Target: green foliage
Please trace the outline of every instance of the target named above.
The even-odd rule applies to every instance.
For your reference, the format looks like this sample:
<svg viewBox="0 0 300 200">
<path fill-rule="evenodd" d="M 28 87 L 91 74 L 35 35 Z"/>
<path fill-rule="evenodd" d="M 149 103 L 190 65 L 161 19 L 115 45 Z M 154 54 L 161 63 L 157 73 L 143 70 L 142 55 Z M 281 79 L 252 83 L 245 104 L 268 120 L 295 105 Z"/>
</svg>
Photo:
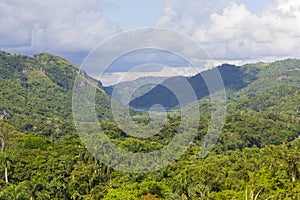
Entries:
<svg viewBox="0 0 300 200">
<path fill-rule="evenodd" d="M 178 100 L 174 93 L 165 86 L 169 86 L 181 84 L 180 81 L 183 83 L 188 82 L 195 92 L 197 99 L 200 99 L 209 96 L 210 94 L 208 87 L 203 77 L 208 77 L 212 76 L 215 72 L 215 70 L 209 70 L 200 73 L 194 76 L 186 78 L 184 77 L 172 77 L 159 84 L 151 90 L 145 94 L 137 97 L 130 102 L 130 105 L 136 108 L 148 110 L 152 105 L 157 104 L 163 105 L 166 109 L 171 109 L 175 107 L 179 104 Z M 259 72 L 259 68 L 256 67 L 249 69 L 245 66 L 243 67 L 239 67 L 232 65 L 226 64 L 222 64 L 224 65 L 217 67 L 220 74 L 227 92 L 231 95 L 231 93 L 239 90 L 245 87 L 257 79 L 257 75 Z"/>
<path fill-rule="evenodd" d="M 75 131 L 72 114 L 72 91 L 75 79 L 78 74 L 85 77 L 92 82 L 96 82 L 95 80 L 87 76 L 85 72 L 80 71 L 76 66 L 59 57 L 48 54 L 40 54 L 33 57 L 17 55 L 12 55 L 4 52 L 0 52 L 0 103 L 0 117 L 5 119 L 10 123 L 14 125 L 18 130 L 29 133 L 33 132 L 50 138 L 53 140 L 57 140 L 69 134 L 73 134 Z M 96 108 L 98 112 L 98 117 L 102 119 L 110 118 L 111 114 L 109 110 L 109 98 L 100 86 L 96 94 Z"/>
<path fill-rule="evenodd" d="M 108 193 L 105 197 L 104 200 L 123 199 L 134 200 L 145 195 L 149 194 L 154 194 L 159 198 L 163 197 L 171 191 L 169 188 L 162 183 L 152 181 L 146 182 L 147 181 L 140 183 L 135 183 L 128 185 L 127 184 L 120 187 L 116 189 L 110 189 L 109 188 Z"/>
<path fill-rule="evenodd" d="M 71 98 L 75 76 L 79 73 L 91 82 L 97 83 L 75 66 L 58 57 L 47 54 L 42 54 L 31 57 L 0 52 L 0 143 L 1 147 L 0 158 L 0 199 L 51 199 L 55 200 L 66 199 L 74 200 L 85 199 L 136 199 L 140 200 L 151 199 L 196 199 L 251 199 L 300 199 L 300 141 L 299 104 L 300 98 L 299 79 L 299 61 L 290 59 L 268 64 L 262 63 L 246 65 L 239 68 L 225 65 L 222 72 L 230 97 L 227 107 L 228 111 L 223 131 L 213 151 L 205 158 L 199 158 L 199 152 L 210 121 L 210 104 L 206 98 L 200 101 L 201 117 L 198 126 L 189 126 L 189 132 L 196 134 L 195 141 L 181 157 L 171 164 L 157 171 L 140 174 L 135 174 L 116 171 L 110 166 L 105 165 L 96 159 L 97 155 L 88 153 L 79 138 L 72 121 Z M 101 127 L 110 140 L 121 148 L 133 152 L 150 152 L 162 148 L 169 143 L 178 131 L 180 120 L 180 116 L 171 112 L 165 122 L 159 122 L 162 128 L 158 134 L 146 139 L 132 137 L 121 130 L 110 118 L 110 99 L 99 85 L 96 94 L 96 109 Z M 148 124 L 150 120 L 147 114 L 131 110 L 135 123 Z M 182 122 L 189 125 L 196 120 L 192 117 Z M 97 140 L 91 137 L 90 145 Z M 235 80 L 231 80 L 233 75 L 237 76 Z"/>
<path fill-rule="evenodd" d="M 25 200 L 29 199 L 29 194 L 24 191 L 23 187 L 14 185 L 12 185 L 6 188 L 2 191 L 0 193 L 0 199 L 3 200 Z"/>
</svg>

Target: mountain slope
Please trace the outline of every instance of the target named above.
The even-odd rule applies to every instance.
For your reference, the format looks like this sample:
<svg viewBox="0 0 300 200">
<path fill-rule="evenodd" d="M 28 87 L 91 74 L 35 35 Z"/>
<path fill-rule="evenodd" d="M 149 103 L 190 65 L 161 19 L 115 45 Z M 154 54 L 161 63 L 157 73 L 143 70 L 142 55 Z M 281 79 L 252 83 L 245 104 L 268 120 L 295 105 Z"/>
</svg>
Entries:
<svg viewBox="0 0 300 200">
<path fill-rule="evenodd" d="M 285 59 L 287 60 L 278 61 L 271 63 L 265 63 L 247 64 L 240 67 L 225 64 L 218 67 L 220 73 L 227 93 L 227 98 L 234 99 L 246 96 L 252 96 L 279 86 L 288 85 L 300 86 L 300 60 L 294 59 Z M 130 105 L 136 108 L 148 109 L 155 104 L 160 104 L 169 109 L 170 109 L 178 105 L 178 101 L 175 95 L 163 85 L 176 85 L 176 79 L 171 78 L 158 85 L 147 93 L 130 101 Z M 206 71 L 189 78 L 184 77 L 192 87 L 196 93 L 198 100 L 209 95 L 209 93 L 206 84 L 202 77 L 210 73 L 210 71 Z"/>
<path fill-rule="evenodd" d="M 165 108 L 170 109 L 178 105 L 178 100 L 173 92 L 163 85 L 174 85 L 178 84 L 178 78 L 174 77 L 169 79 L 158 85 L 150 91 L 142 96 L 134 99 L 130 102 L 130 105 L 136 108 L 140 108 L 148 110 L 152 105 L 157 104 L 162 104 Z M 230 94 L 235 91 L 237 91 L 245 87 L 250 83 L 257 79 L 256 75 L 259 71 L 258 69 L 253 67 L 250 69 L 243 67 L 237 67 L 233 65 L 225 64 L 218 67 L 220 73 L 223 80 L 226 91 Z M 205 81 L 202 76 L 209 76 L 209 74 L 213 73 L 213 70 L 209 70 L 188 78 L 186 77 L 180 77 L 186 80 L 194 90 L 198 100 L 210 94 L 207 87 Z M 182 85 L 178 85 L 179 87 Z"/>
<path fill-rule="evenodd" d="M 90 154 L 78 138 L 62 137 L 67 133 L 73 133 L 73 129 L 70 104 L 72 89 L 72 84 L 77 73 L 82 73 L 77 68 L 61 58 L 45 54 L 32 57 L 13 55 L 1 52 L 0 57 L 0 150 L 0 200 L 19 198 L 28 199 L 32 198 L 43 199 L 189 199 L 251 199 L 254 195 L 259 199 L 297 199 L 300 195 L 300 155 L 299 124 L 300 114 L 300 89 L 298 85 L 298 62 L 283 61 L 279 64 L 257 64 L 239 68 L 243 70 L 241 74 L 249 74 L 231 81 L 232 75 L 230 67 L 227 74 L 227 91 L 232 90 L 235 98 L 229 99 L 224 128 L 214 149 L 204 158 L 199 158 L 199 151 L 203 144 L 201 140 L 206 135 L 210 117 L 210 102 L 203 99 L 200 107 L 205 114 L 200 116 L 199 126 L 192 127 L 187 131 L 196 132 L 196 138 L 185 153 L 173 163 L 159 170 L 141 174 L 118 171 L 96 159 L 96 154 Z M 118 128 L 118 124 L 112 121 L 101 123 L 102 128 L 111 141 L 120 147 L 131 152 L 151 152 L 162 148 L 172 140 L 183 120 L 176 116 L 164 123 L 159 133 L 147 138 L 132 137 Z M 109 98 L 100 87 L 96 99 L 99 117 L 109 116 L 107 103 Z M 170 78 L 171 83 L 181 77 Z M 147 121 L 140 112 L 140 120 Z M 23 130 L 27 133 L 22 133 L 14 129 L 15 125 L 18 130 Z"/>
<path fill-rule="evenodd" d="M 257 74 L 257 80 L 254 81 L 242 90 L 235 95 L 236 97 L 246 95 L 250 96 L 254 96 L 260 93 L 270 89 L 285 85 L 289 85 L 300 86 L 300 59 L 286 59 L 284 60 L 278 61 L 271 63 L 262 65 L 261 63 L 255 64 L 248 64 L 243 67 L 250 68 L 255 67 L 259 68 L 259 72 Z"/>
<path fill-rule="evenodd" d="M 39 54 L 32 57 L 20 55 L 14 55 L 4 52 L 0 52 L 0 106 L 0 117 L 6 119 L 20 131 L 31 132 L 36 132 L 46 136 L 57 137 L 75 131 L 75 129 L 72 118 L 72 89 L 76 76 L 80 74 L 90 80 L 95 81 L 74 65 L 59 57 L 48 54 Z M 99 118 L 106 118 L 110 116 L 109 106 L 110 98 L 99 86 L 96 97 L 97 101 L 96 109 L 99 111 Z"/>
<path fill-rule="evenodd" d="M 157 84 L 162 82 L 168 78 L 169 77 L 160 77 L 151 76 L 147 77 L 141 77 L 131 81 L 122 82 L 115 85 L 104 87 L 104 89 L 110 96 L 114 95 L 114 98 L 124 104 L 128 104 L 128 102 L 126 102 L 128 96 L 132 95 L 131 99 L 133 99 L 141 96 L 145 94 L 155 87 Z"/>
</svg>

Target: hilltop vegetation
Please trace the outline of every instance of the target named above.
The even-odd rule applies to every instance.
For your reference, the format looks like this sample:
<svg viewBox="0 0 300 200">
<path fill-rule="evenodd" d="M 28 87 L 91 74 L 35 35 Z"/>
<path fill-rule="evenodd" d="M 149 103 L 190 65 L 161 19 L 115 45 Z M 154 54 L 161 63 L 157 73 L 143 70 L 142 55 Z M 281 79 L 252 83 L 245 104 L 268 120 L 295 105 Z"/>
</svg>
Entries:
<svg viewBox="0 0 300 200">
<path fill-rule="evenodd" d="M 148 110 L 151 106 L 155 104 L 159 104 L 163 105 L 166 109 L 171 109 L 175 107 L 179 104 L 178 100 L 176 96 L 169 88 L 170 86 L 177 85 L 181 87 L 178 82 L 186 82 L 192 87 L 195 92 L 197 99 L 203 98 L 209 95 L 210 93 L 205 81 L 205 77 L 209 77 L 214 75 L 216 70 L 208 70 L 191 77 L 172 77 L 159 84 L 151 90 L 145 94 L 141 96 L 137 97 L 130 102 L 130 105 L 136 108 Z M 225 86 L 228 95 L 245 87 L 252 82 L 258 78 L 256 76 L 259 71 L 256 67 L 251 67 L 250 69 L 246 67 L 239 67 L 232 65 L 224 64 L 218 67 L 217 67 Z"/>
<path fill-rule="evenodd" d="M 282 61 L 278 61 L 273 63 L 266 63 L 248 64 L 241 66 L 237 66 L 225 64 L 217 67 L 224 83 L 228 98 L 239 98 L 246 95 L 248 96 L 255 95 L 278 86 L 289 85 L 295 85 L 299 86 L 300 82 L 300 70 L 299 65 L 300 61 L 295 59 L 287 59 Z M 176 85 L 177 79 L 171 78 L 166 80 L 145 94 L 134 98 L 130 103 L 130 105 L 136 108 L 149 109 L 154 104 L 159 104 L 163 105 L 167 108 L 173 108 L 177 106 L 178 102 L 176 96 L 165 86 L 172 85 Z M 198 99 L 208 96 L 209 92 L 207 86 L 203 77 L 208 76 L 213 73 L 212 70 L 208 70 L 189 78 L 185 78 L 194 90 Z"/>
<path fill-rule="evenodd" d="M 45 136 L 59 137 L 76 131 L 72 119 L 72 91 L 76 75 L 80 73 L 84 76 L 94 81 L 81 71 L 74 65 L 59 57 L 48 54 L 40 54 L 33 57 L 18 55 L 12 55 L 1 51 L 0 56 L 0 78 L 1 92 L 0 99 L 1 103 L 0 108 L 0 114 L 16 127 L 19 131 L 26 132 L 31 132 L 38 133 Z M 99 118 L 109 118 L 111 115 L 109 109 L 110 97 L 99 87 L 97 94 L 97 99 L 101 99 L 97 104 L 97 109 L 102 110 L 99 114 Z"/>
<path fill-rule="evenodd" d="M 72 118 L 72 87 L 78 73 L 98 85 L 96 100 L 97 116 L 106 135 L 118 146 L 131 152 L 149 152 L 163 147 L 171 140 L 178 130 L 180 118 L 170 116 L 159 133 L 147 139 L 134 138 L 122 131 L 112 119 L 110 111 L 110 98 L 99 84 L 66 60 L 49 54 L 42 54 L 31 57 L 0 52 L 0 103 L 0 199 L 110 199 L 177 199 L 300 199 L 300 141 L 298 137 L 300 132 L 299 113 L 300 88 L 299 75 L 300 61 L 291 59 L 267 64 L 262 63 L 247 65 L 237 68 L 233 66 L 223 66 L 223 74 L 230 97 L 227 107 L 227 115 L 223 131 L 213 151 L 205 158 L 200 158 L 199 153 L 210 119 L 210 102 L 201 101 L 202 114 L 199 123 L 199 129 L 195 140 L 184 154 L 173 163 L 157 171 L 137 174 L 118 171 L 100 162 L 86 150 L 76 131 Z M 137 123 L 147 123 L 148 118 L 142 113 L 134 112 Z M 189 131 L 195 131 L 194 126 Z"/>
</svg>

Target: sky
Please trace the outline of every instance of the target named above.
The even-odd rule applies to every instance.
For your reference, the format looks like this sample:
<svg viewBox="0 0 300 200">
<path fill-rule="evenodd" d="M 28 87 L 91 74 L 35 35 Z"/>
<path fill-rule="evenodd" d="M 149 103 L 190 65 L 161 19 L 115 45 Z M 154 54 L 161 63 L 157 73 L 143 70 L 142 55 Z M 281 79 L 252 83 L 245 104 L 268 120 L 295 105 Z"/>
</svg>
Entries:
<svg viewBox="0 0 300 200">
<path fill-rule="evenodd" d="M 289 57 L 300 58 L 300 0 L 150 0 L 132 0 L 128 1 L 122 0 L 50 0 L 41 1 L 33 0 L 0 0 L 0 50 L 30 55 L 46 52 L 61 56 L 79 66 L 90 52 L 100 43 L 122 32 L 144 27 L 154 27 L 165 28 L 185 34 L 203 46 L 216 65 L 226 62 L 239 65 L 249 62 L 263 61 L 268 62 Z M 113 71 L 121 72 L 121 65 Z M 128 65 L 129 63 L 122 63 L 122 65 Z M 125 45 L 120 42 L 120 46 Z"/>
</svg>

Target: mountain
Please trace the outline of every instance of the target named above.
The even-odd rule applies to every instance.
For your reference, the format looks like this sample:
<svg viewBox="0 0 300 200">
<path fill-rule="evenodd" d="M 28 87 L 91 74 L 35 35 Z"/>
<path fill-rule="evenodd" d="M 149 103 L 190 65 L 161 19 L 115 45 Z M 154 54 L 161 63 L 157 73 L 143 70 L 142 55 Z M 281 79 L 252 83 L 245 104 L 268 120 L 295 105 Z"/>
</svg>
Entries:
<svg viewBox="0 0 300 200">
<path fill-rule="evenodd" d="M 78 74 L 99 85 L 98 92 L 96 93 L 97 109 L 99 112 L 98 118 L 108 118 L 111 116 L 109 107 L 110 103 L 110 97 L 104 91 L 100 84 L 86 74 L 73 64 L 57 56 L 44 53 L 36 55 L 33 57 L 21 55 L 15 55 L 4 52 L 0 52 L 0 106 L 0 117 L 7 120 L 19 130 L 26 132 L 35 132 L 45 136 L 58 137 L 75 131 L 72 115 L 72 91 L 75 79 Z"/>
<path fill-rule="evenodd" d="M 265 64 L 267 63 L 247 64 L 243 66 L 249 69 L 254 67 L 258 69 L 258 73 L 256 75 L 257 79 L 247 86 L 240 91 L 235 95 L 236 97 L 245 95 L 246 94 L 249 96 L 254 96 L 258 94 L 267 90 L 281 86 L 286 85 L 291 85 L 300 86 L 300 59 L 287 59 L 278 61 L 271 63 Z"/>
<path fill-rule="evenodd" d="M 212 75 L 214 72 L 214 70 L 208 70 L 191 77 L 173 77 L 166 80 L 161 84 L 159 84 L 154 88 L 145 94 L 132 100 L 129 105 L 135 108 L 148 110 L 151 106 L 155 104 L 159 104 L 163 105 L 166 109 L 171 109 L 178 105 L 178 100 L 174 93 L 165 86 L 178 86 L 178 88 L 182 87 L 181 82 L 187 82 L 191 86 L 195 93 L 198 99 L 202 98 L 209 95 L 209 92 L 203 77 Z M 219 71 L 225 86 L 226 90 L 229 94 L 233 92 L 237 91 L 245 87 L 252 82 L 258 78 L 256 76 L 259 71 L 256 67 L 251 67 L 251 70 L 246 67 L 239 67 L 232 65 L 224 64 L 216 68 L 219 70 Z"/>
<path fill-rule="evenodd" d="M 119 124 L 113 121 L 110 112 L 110 98 L 104 91 L 100 83 L 91 78 L 72 64 L 62 58 L 48 54 L 39 54 L 33 57 L 9 54 L 0 51 L 0 196 L 0 200 L 17 199 L 126 199 L 130 200 L 141 199 L 213 199 L 297 199 L 300 195 L 300 138 L 300 112 L 299 60 L 289 59 L 268 64 L 264 63 L 249 64 L 239 67 L 227 65 L 220 66 L 228 94 L 227 111 L 224 127 L 213 150 L 204 158 L 198 156 L 210 123 L 211 102 L 204 98 L 200 99 L 200 120 L 191 113 L 191 118 L 184 119 L 170 112 L 166 121 L 158 121 L 161 128 L 158 132 L 147 138 L 134 137 L 120 129 Z M 90 153 L 87 149 L 104 150 L 103 146 L 97 146 L 97 137 L 92 137 L 88 147 L 79 138 L 72 121 L 72 89 L 76 75 L 80 74 L 90 83 L 98 85 L 96 95 L 96 108 L 101 127 L 111 142 L 126 151 L 137 153 L 146 153 L 162 149 L 171 142 L 181 129 L 180 122 L 189 124 L 187 131 L 196 135 L 193 141 L 185 152 L 173 162 L 156 171 L 150 171 L 146 173 L 131 173 L 115 169 L 111 166 L 101 162 L 110 156 L 100 157 L 94 152 Z M 197 74 L 195 77 L 175 77 L 165 80 L 166 84 L 188 80 L 195 85 L 199 85 L 205 88 Z M 131 117 L 136 124 L 149 124 L 148 113 L 137 112 Z M 197 89 L 199 98 L 206 95 L 208 91 Z M 146 162 L 157 164 L 154 159 Z M 193 127 L 193 119 L 198 123 Z M 167 156 L 172 156 L 173 152 L 168 152 Z M 134 166 L 139 166 L 135 159 Z M 119 162 L 127 164 L 127 160 Z M 174 151 L 178 150 L 176 145 Z"/>
<path fill-rule="evenodd" d="M 131 81 L 122 82 L 115 85 L 104 87 L 104 89 L 110 96 L 114 95 L 114 98 L 124 104 L 128 104 L 127 98 L 132 95 L 131 99 L 134 99 L 141 96 L 145 94 L 156 86 L 157 84 L 162 82 L 168 78 L 169 77 L 160 77 L 150 76 L 148 77 L 141 77 Z M 139 86 L 144 86 L 142 87 Z M 115 91 L 113 90 L 116 89 Z"/>
<path fill-rule="evenodd" d="M 287 60 L 278 61 L 271 63 L 264 63 L 248 64 L 241 66 L 237 66 L 225 64 L 217 67 L 224 83 L 228 98 L 238 98 L 247 95 L 254 95 L 278 86 L 291 84 L 300 86 L 300 60 L 294 59 L 285 59 Z M 169 90 L 166 86 L 176 85 L 178 81 L 178 77 L 174 77 L 166 80 L 145 94 L 132 100 L 129 105 L 135 108 L 148 110 L 153 104 L 162 104 L 166 109 L 171 109 L 177 106 L 179 102 L 173 92 Z M 200 99 L 209 95 L 208 89 L 202 76 L 208 76 L 213 72 L 209 70 L 191 77 L 180 77 L 186 80 L 192 87 L 198 99 Z M 178 85 L 179 89 L 180 85 Z"/>
</svg>

